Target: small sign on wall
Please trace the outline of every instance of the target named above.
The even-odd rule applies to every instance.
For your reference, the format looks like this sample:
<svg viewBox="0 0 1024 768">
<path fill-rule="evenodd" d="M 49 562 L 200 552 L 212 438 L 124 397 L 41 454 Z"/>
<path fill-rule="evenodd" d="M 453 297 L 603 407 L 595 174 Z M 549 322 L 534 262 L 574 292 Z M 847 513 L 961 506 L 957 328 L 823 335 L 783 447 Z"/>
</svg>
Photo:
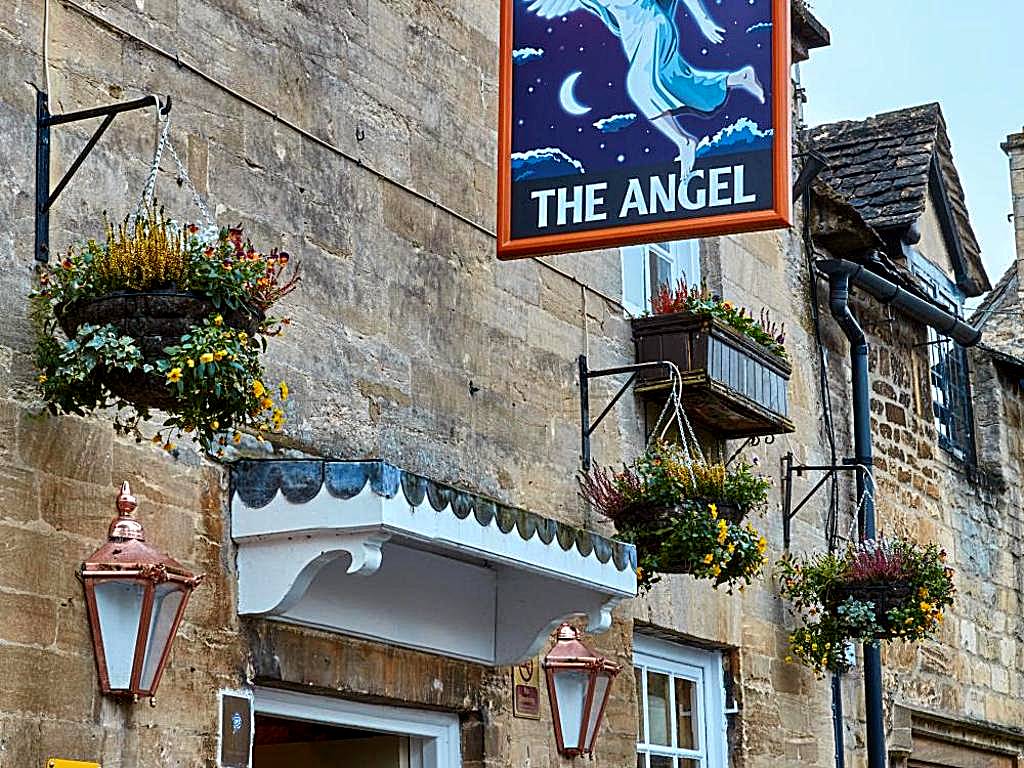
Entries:
<svg viewBox="0 0 1024 768">
<path fill-rule="evenodd" d="M 46 764 L 47 768 L 102 768 L 100 763 L 82 761 L 57 758 L 49 758 Z"/>
<path fill-rule="evenodd" d="M 513 667 L 513 715 L 518 718 L 540 720 L 540 691 L 539 684 L 540 666 L 534 658 Z"/>
<path fill-rule="evenodd" d="M 249 768 L 250 764 L 253 734 L 253 705 L 252 698 L 245 694 L 225 692 L 221 691 L 220 729 L 220 756 L 219 765 L 223 768 Z"/>
</svg>

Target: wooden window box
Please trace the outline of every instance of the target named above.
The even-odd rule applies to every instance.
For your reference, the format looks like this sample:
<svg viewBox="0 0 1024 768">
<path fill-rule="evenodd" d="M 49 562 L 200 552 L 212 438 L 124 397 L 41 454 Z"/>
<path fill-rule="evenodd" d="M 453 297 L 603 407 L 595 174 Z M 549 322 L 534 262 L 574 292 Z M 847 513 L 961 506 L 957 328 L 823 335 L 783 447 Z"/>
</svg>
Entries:
<svg viewBox="0 0 1024 768">
<path fill-rule="evenodd" d="M 631 321 L 638 363 L 668 361 L 678 366 L 682 376 L 684 406 L 690 419 L 722 438 L 733 439 L 795 432 L 795 427 L 789 416 L 787 387 L 791 372 L 790 363 L 708 314 L 678 313 L 638 318 Z M 637 380 L 637 391 L 645 401 L 663 400 L 671 385 L 667 374 L 659 370 L 641 371 Z"/>
</svg>

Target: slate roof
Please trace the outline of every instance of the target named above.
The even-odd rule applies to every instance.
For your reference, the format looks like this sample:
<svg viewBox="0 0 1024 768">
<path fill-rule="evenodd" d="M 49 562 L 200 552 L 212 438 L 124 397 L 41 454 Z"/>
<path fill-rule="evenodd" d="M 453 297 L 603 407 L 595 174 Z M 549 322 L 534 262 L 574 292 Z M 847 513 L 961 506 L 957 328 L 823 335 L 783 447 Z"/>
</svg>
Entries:
<svg viewBox="0 0 1024 768">
<path fill-rule="evenodd" d="M 878 115 L 862 121 L 844 121 L 811 128 L 807 138 L 812 146 L 826 157 L 830 165 L 820 177 L 849 201 L 871 227 L 881 232 L 912 226 L 925 211 L 926 202 L 936 180 L 931 172 L 934 164 L 939 182 L 945 190 L 951 216 L 952 250 L 961 250 L 964 264 L 963 288 L 968 295 L 978 295 L 992 289 L 981 261 L 980 247 L 970 222 L 963 189 L 954 164 L 951 145 L 940 106 L 934 103 Z"/>
</svg>

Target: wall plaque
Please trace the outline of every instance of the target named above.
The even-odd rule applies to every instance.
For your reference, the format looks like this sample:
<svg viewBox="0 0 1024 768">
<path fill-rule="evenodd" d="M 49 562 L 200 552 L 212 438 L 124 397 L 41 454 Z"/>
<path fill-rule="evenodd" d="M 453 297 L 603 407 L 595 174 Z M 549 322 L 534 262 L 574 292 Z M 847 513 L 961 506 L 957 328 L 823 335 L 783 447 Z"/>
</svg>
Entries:
<svg viewBox="0 0 1024 768">
<path fill-rule="evenodd" d="M 540 694 L 539 677 L 541 673 L 540 666 L 534 658 L 513 667 L 513 713 L 515 717 L 520 718 L 540 720 Z"/>
<path fill-rule="evenodd" d="M 252 699 L 244 695 L 221 692 L 220 759 L 219 765 L 223 768 L 249 768 L 253 731 Z"/>
</svg>

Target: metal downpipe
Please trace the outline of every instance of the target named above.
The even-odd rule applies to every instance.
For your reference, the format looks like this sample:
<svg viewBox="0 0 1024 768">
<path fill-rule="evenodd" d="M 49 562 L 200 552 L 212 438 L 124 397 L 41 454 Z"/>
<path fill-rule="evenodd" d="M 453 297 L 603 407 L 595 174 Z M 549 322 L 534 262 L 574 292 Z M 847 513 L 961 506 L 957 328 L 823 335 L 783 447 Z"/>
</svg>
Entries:
<svg viewBox="0 0 1024 768">
<path fill-rule="evenodd" d="M 828 272 L 830 284 L 829 304 L 831 313 L 849 340 L 852 372 L 852 396 L 855 462 L 868 470 L 856 473 L 858 499 L 862 500 L 858 517 L 859 530 L 862 539 L 874 538 L 876 534 L 873 492 L 873 460 L 870 424 L 870 396 L 868 372 L 868 346 L 865 334 L 849 306 L 851 276 L 861 267 L 847 262 L 838 262 L 845 267 Z M 866 725 L 868 768 L 886 768 L 886 756 L 880 647 L 878 642 L 868 642 L 863 645 Z"/>
</svg>

